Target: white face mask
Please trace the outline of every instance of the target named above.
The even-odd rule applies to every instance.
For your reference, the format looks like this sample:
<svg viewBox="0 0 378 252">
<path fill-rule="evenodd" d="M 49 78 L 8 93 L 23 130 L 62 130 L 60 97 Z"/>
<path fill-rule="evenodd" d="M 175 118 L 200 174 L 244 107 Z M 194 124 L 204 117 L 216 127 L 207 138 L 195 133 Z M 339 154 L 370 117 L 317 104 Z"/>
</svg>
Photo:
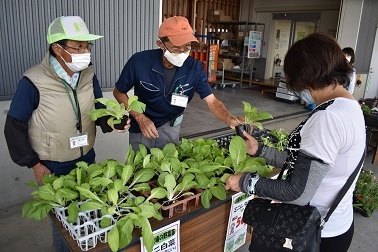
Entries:
<svg viewBox="0 0 378 252">
<path fill-rule="evenodd" d="M 346 56 L 346 59 L 349 63 L 351 60 L 351 56 Z"/>
<path fill-rule="evenodd" d="M 308 104 L 315 104 L 315 102 L 311 95 L 310 91 L 307 89 L 302 90 L 304 91 L 299 92 L 295 92 L 296 95 L 301 99 Z"/>
<path fill-rule="evenodd" d="M 67 62 L 61 57 L 62 59 L 70 70 L 74 72 L 79 72 L 87 68 L 91 61 L 91 53 L 72 54 L 68 52 L 68 51 L 61 47 L 64 50 L 69 54 L 71 55 L 72 62 Z"/>
<path fill-rule="evenodd" d="M 178 53 L 173 53 L 169 52 L 166 48 L 164 55 L 169 62 L 174 65 L 178 67 L 181 67 L 185 61 L 188 57 L 190 53 L 190 52 L 185 53 L 181 53 L 177 54 Z"/>
</svg>

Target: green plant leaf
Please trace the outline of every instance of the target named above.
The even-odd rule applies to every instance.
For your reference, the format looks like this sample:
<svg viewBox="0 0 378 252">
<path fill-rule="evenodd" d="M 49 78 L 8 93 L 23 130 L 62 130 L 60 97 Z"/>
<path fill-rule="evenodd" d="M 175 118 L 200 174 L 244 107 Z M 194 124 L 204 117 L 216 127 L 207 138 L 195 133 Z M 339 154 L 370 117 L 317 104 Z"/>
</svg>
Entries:
<svg viewBox="0 0 378 252">
<path fill-rule="evenodd" d="M 139 101 L 135 101 L 131 103 L 128 108 L 128 111 L 132 110 L 138 112 L 138 113 L 142 113 L 145 112 L 146 106 L 145 104 Z"/>
<path fill-rule="evenodd" d="M 156 187 L 158 188 L 153 188 L 151 191 L 150 195 L 146 200 L 146 201 L 150 201 L 152 199 L 161 199 L 165 197 L 166 197 L 167 193 L 165 189 L 160 187 Z"/>
<path fill-rule="evenodd" d="M 201 201 L 202 205 L 206 208 L 209 208 L 210 206 L 210 201 L 212 197 L 212 194 L 209 189 L 206 189 L 202 192 L 201 197 Z"/>
<path fill-rule="evenodd" d="M 171 168 L 171 163 L 168 161 L 163 161 L 161 165 L 160 166 L 160 170 L 164 172 L 172 173 Z"/>
<path fill-rule="evenodd" d="M 224 190 L 224 185 L 217 185 L 219 186 L 211 187 L 210 190 L 212 194 L 213 195 L 220 200 L 225 200 L 227 195 L 225 188 Z"/>
<path fill-rule="evenodd" d="M 131 165 L 125 165 L 122 170 L 122 177 L 121 175 L 123 184 L 124 185 L 129 181 L 131 177 L 133 172 L 134 172 L 134 167 Z"/>
<path fill-rule="evenodd" d="M 200 174 L 197 174 L 196 176 L 196 180 L 199 187 L 199 188 L 203 189 L 207 188 L 207 186 L 210 180 L 204 175 Z"/>
<path fill-rule="evenodd" d="M 118 162 L 119 161 L 113 160 L 108 160 L 107 164 L 104 170 L 103 175 L 107 178 L 112 178 L 116 173 L 116 168 L 117 166 L 121 166 L 123 165 Z"/>
<path fill-rule="evenodd" d="M 103 177 L 96 177 L 94 178 L 89 181 L 89 185 L 93 187 L 94 186 L 99 186 L 101 185 L 102 187 L 106 187 L 114 181 L 109 178 Z"/>
<path fill-rule="evenodd" d="M 222 175 L 221 180 L 222 182 L 226 183 L 226 182 L 229 176 L 230 178 L 231 174 L 226 173 Z"/>
<path fill-rule="evenodd" d="M 135 152 L 132 148 L 132 145 L 129 145 L 129 150 L 126 155 L 125 158 L 125 164 L 128 165 L 134 164 Z"/>
<path fill-rule="evenodd" d="M 155 175 L 155 171 L 151 169 L 141 169 L 134 174 L 134 178 L 132 183 L 131 184 L 133 185 L 137 183 L 147 182 L 148 181 Z"/>
<path fill-rule="evenodd" d="M 144 157 L 143 162 L 143 168 L 146 168 L 147 166 L 150 162 L 151 158 L 151 154 L 148 154 Z"/>
<path fill-rule="evenodd" d="M 112 219 L 108 217 L 103 217 L 100 222 L 100 228 L 106 228 L 112 225 Z"/>
<path fill-rule="evenodd" d="M 259 122 L 254 122 L 254 126 L 255 126 L 261 130 L 265 129 L 264 128 L 263 125 Z"/>
<path fill-rule="evenodd" d="M 148 154 L 148 151 L 146 146 L 142 144 L 139 144 L 139 148 L 138 152 L 140 152 L 142 154 L 143 158 Z"/>
<path fill-rule="evenodd" d="M 203 171 L 197 168 L 190 168 L 185 171 L 188 173 L 201 174 L 205 173 Z"/>
<path fill-rule="evenodd" d="M 147 218 L 142 218 L 140 221 L 142 229 L 142 232 L 143 242 L 147 250 L 148 251 L 152 251 L 154 243 L 154 238 L 151 227 L 150 223 Z"/>
<path fill-rule="evenodd" d="M 118 221 L 116 225 L 117 225 L 119 232 L 119 246 L 122 248 L 126 247 L 131 241 L 132 239 L 132 233 L 134 229 L 134 225 L 132 221 L 128 216 L 129 215 L 125 215 L 125 217 L 124 217 L 119 220 Z"/>
<path fill-rule="evenodd" d="M 119 247 L 120 240 L 119 239 L 119 234 L 117 225 L 114 225 L 110 231 L 109 230 L 108 237 L 108 244 L 110 248 L 113 252 L 118 251 Z"/>
<path fill-rule="evenodd" d="M 33 201 L 31 205 L 33 205 L 26 211 L 25 209 L 25 216 L 29 218 L 37 220 L 41 220 L 42 218 L 46 217 L 52 208 L 52 207 L 49 203 L 49 202 L 43 200 L 39 200 L 37 201 Z"/>
<path fill-rule="evenodd" d="M 209 164 L 202 165 L 200 168 L 201 171 L 202 169 L 203 173 L 212 172 L 219 170 L 219 169 L 221 166 L 220 164 L 216 163 L 207 163 Z"/>
<path fill-rule="evenodd" d="M 103 174 L 104 170 L 105 169 L 100 167 L 100 165 L 97 169 L 89 173 L 89 175 L 90 173 L 89 178 L 92 179 L 96 177 Z"/>
<path fill-rule="evenodd" d="M 79 214 L 79 210 L 77 206 L 77 202 L 76 201 L 71 203 L 70 203 L 68 207 L 67 208 L 68 215 L 67 220 L 68 223 L 73 223 L 77 221 Z"/>
<path fill-rule="evenodd" d="M 161 161 L 164 157 L 164 155 L 163 151 L 157 148 L 151 148 L 150 150 L 151 154 L 155 157 L 157 161 Z"/>
<path fill-rule="evenodd" d="M 63 187 L 64 185 L 65 178 L 66 177 L 62 176 L 60 177 L 53 182 L 53 184 L 52 184 L 54 189 L 56 190 Z"/>
<path fill-rule="evenodd" d="M 174 192 L 175 192 L 174 188 L 176 187 L 176 181 L 174 176 L 170 174 L 169 174 L 165 176 L 164 188 L 165 187 L 167 191 L 167 197 L 170 201 L 174 196 Z"/>
<path fill-rule="evenodd" d="M 86 198 L 93 199 L 103 204 L 105 204 L 105 202 L 104 202 L 94 193 L 93 193 L 89 190 L 85 188 L 78 186 L 76 186 L 76 188 L 80 193 L 82 195 L 86 197 Z"/>
<path fill-rule="evenodd" d="M 53 188 L 51 184 L 44 184 L 43 187 L 42 185 L 38 191 L 41 198 L 47 201 L 52 200 L 50 201 L 54 200 L 55 196 L 55 192 L 56 192 Z"/>
<path fill-rule="evenodd" d="M 151 188 L 148 183 L 138 183 L 140 184 L 136 184 L 133 186 L 133 190 L 138 191 L 144 191 L 144 192 L 152 190 L 151 189 Z"/>
<path fill-rule="evenodd" d="M 113 206 L 116 205 L 117 205 L 118 199 L 118 191 L 117 191 L 114 189 L 109 189 L 107 194 L 108 196 L 109 201 Z"/>
<path fill-rule="evenodd" d="M 39 187 L 38 183 L 34 181 L 30 182 L 27 182 L 26 185 L 37 188 Z"/>
<path fill-rule="evenodd" d="M 113 189 L 119 192 L 123 187 L 124 185 L 121 179 L 115 179 L 113 182 Z"/>
<path fill-rule="evenodd" d="M 246 158 L 246 154 L 247 148 L 245 143 L 243 139 L 239 136 L 235 136 L 231 139 L 229 148 L 230 156 L 231 159 L 234 167 L 242 163 Z"/>
<path fill-rule="evenodd" d="M 83 211 L 90 211 L 98 209 L 101 209 L 104 205 L 105 207 L 105 205 L 99 202 L 90 200 L 85 202 L 80 205 L 80 210 Z"/>
<path fill-rule="evenodd" d="M 155 208 L 154 208 L 153 204 L 149 204 L 149 202 L 141 204 L 138 207 L 140 208 L 140 212 L 139 216 L 142 216 L 146 218 L 150 218 L 154 216 L 156 212 Z"/>
<path fill-rule="evenodd" d="M 163 151 L 165 158 L 178 158 L 178 153 L 176 149 L 176 147 L 173 143 L 169 143 L 164 146 L 162 151 Z"/>
<path fill-rule="evenodd" d="M 61 188 L 57 190 L 55 194 L 57 195 L 61 195 L 59 196 L 67 200 L 65 201 L 71 201 L 77 199 L 79 196 L 78 192 L 75 189 L 75 191 L 68 188 Z"/>
</svg>

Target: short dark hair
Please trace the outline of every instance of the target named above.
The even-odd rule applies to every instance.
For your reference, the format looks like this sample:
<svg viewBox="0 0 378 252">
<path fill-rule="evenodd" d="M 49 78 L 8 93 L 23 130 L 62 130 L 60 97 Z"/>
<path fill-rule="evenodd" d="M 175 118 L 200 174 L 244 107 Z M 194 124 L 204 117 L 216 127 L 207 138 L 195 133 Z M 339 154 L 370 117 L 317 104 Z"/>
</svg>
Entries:
<svg viewBox="0 0 378 252">
<path fill-rule="evenodd" d="M 346 47 L 342 49 L 342 52 L 345 54 L 347 54 L 351 56 L 351 59 L 349 63 L 352 65 L 354 64 L 355 60 L 355 55 L 354 50 L 350 47 Z"/>
<path fill-rule="evenodd" d="M 286 54 L 284 62 L 284 69 L 287 88 L 292 91 L 301 91 L 310 87 L 315 90 L 323 88 L 327 86 L 342 84 L 344 83 L 349 85 L 350 80 L 347 76 L 353 72 L 353 68 L 347 63 L 339 45 L 333 37 L 329 35 L 320 33 L 313 33 L 309 35 L 293 44 Z"/>
<path fill-rule="evenodd" d="M 49 50 L 50 55 L 53 55 L 51 56 L 56 57 L 56 55 L 52 48 L 52 45 L 55 43 L 61 45 L 63 47 L 65 47 L 68 40 L 66 39 L 62 39 L 64 40 L 57 41 L 51 44 L 50 43 Z"/>
</svg>

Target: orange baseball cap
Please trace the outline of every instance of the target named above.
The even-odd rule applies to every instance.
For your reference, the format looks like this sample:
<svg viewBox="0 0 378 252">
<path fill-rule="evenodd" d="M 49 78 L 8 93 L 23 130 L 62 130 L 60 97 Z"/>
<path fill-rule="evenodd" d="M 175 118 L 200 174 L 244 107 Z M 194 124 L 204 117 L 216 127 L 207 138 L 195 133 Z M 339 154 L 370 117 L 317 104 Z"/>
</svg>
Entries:
<svg viewBox="0 0 378 252">
<path fill-rule="evenodd" d="M 179 16 L 174 16 L 164 20 L 164 22 L 160 25 L 159 32 L 158 34 L 159 38 L 168 37 L 168 38 L 172 44 L 176 46 L 180 46 L 192 41 L 198 43 L 198 41 L 194 35 L 193 34 L 193 30 L 188 21 L 185 17 Z"/>
</svg>

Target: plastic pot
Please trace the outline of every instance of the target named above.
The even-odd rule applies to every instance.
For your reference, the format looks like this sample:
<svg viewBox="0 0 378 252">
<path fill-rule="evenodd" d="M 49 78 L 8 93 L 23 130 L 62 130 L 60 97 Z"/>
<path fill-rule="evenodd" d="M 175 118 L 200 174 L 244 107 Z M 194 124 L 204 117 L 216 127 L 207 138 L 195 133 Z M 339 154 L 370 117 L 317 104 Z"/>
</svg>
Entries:
<svg viewBox="0 0 378 252">
<path fill-rule="evenodd" d="M 239 125 L 235 127 L 235 128 L 237 135 L 245 139 L 246 138 L 243 134 L 243 131 L 247 131 L 245 132 L 250 133 L 250 131 L 251 129 L 249 124 L 241 124 L 243 125 Z"/>
<path fill-rule="evenodd" d="M 113 127 L 118 130 L 124 130 L 124 128 L 126 124 L 129 117 L 126 115 L 124 115 L 119 124 L 114 124 Z"/>
</svg>

